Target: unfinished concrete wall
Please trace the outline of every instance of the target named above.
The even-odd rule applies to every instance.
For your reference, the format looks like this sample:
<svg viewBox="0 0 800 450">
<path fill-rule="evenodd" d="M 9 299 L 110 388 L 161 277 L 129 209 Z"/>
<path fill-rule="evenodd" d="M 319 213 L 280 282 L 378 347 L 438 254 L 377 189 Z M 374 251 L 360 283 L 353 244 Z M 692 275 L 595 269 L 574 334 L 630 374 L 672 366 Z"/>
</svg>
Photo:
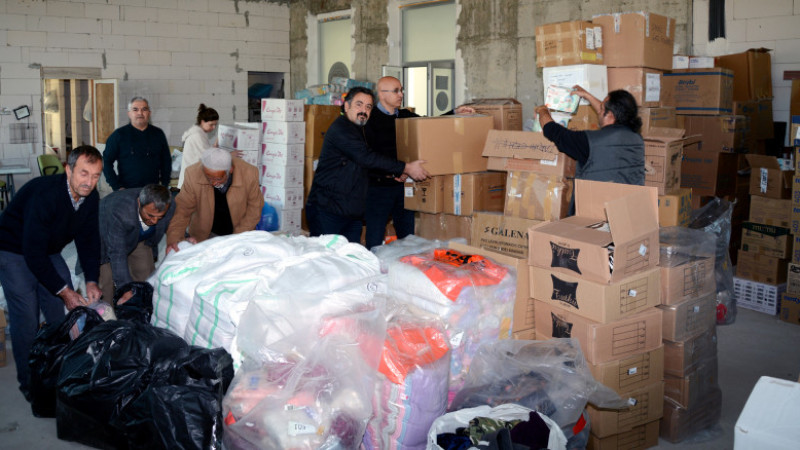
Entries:
<svg viewBox="0 0 800 450">
<path fill-rule="evenodd" d="M 42 152 L 42 87 L 40 67 L 99 68 L 103 78 L 117 79 L 119 88 L 120 126 L 128 122 L 124 109 L 131 96 L 142 95 L 149 99 L 153 108 L 152 123 L 164 129 L 170 145 L 181 145 L 180 135 L 195 121 L 197 104 L 203 102 L 219 111 L 222 122 L 247 121 L 247 71 L 289 72 L 289 7 L 285 2 L 212 0 L 68 0 L 56 1 L 34 0 L 2 0 L 0 4 L 0 107 L 14 108 L 23 104 L 31 107 L 31 116 L 26 121 L 39 128 L 35 143 L 24 145 L 9 144 L 9 124 L 16 122 L 13 116 L 0 114 L 0 162 L 7 164 L 28 164 L 37 176 L 35 157 Z M 30 177 L 17 176 L 18 187 Z"/>
</svg>

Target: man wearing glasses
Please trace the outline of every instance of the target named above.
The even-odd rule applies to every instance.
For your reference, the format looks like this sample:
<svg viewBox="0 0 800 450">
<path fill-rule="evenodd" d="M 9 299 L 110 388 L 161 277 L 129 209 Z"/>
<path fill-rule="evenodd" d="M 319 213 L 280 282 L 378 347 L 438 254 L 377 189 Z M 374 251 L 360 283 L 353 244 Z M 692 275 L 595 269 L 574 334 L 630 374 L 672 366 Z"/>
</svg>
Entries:
<svg viewBox="0 0 800 450">
<path fill-rule="evenodd" d="M 366 228 L 365 244 L 368 249 L 383 243 L 386 224 L 391 215 L 397 238 L 401 239 L 414 233 L 414 212 L 404 208 L 404 183 L 406 176 L 396 179 L 390 174 L 373 169 L 369 174 L 369 186 L 367 194 L 365 218 Z M 365 128 L 367 140 L 370 148 L 375 152 L 393 159 L 397 159 L 396 135 L 395 120 L 399 118 L 420 117 L 415 113 L 402 107 L 404 96 L 404 88 L 397 78 L 388 76 L 380 79 L 377 84 L 378 101 L 377 107 L 373 109 Z M 445 114 L 475 114 L 474 108 L 463 105 Z"/>
<path fill-rule="evenodd" d="M 103 172 L 108 183 L 114 191 L 129 188 L 142 187 L 148 184 L 158 184 L 169 186 L 171 175 L 171 155 L 165 134 L 161 129 L 149 123 L 151 112 L 148 101 L 144 98 L 136 96 L 128 103 L 128 115 L 130 123 L 115 130 L 108 138 L 103 156 L 104 162 Z M 114 165 L 116 161 L 116 171 Z"/>
</svg>

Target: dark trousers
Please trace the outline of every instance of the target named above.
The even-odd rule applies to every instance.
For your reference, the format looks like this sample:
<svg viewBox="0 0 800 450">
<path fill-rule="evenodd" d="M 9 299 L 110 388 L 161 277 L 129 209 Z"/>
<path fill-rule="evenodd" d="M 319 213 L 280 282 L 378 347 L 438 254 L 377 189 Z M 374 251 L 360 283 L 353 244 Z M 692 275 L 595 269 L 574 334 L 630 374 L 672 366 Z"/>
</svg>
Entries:
<svg viewBox="0 0 800 450">
<path fill-rule="evenodd" d="M 399 184 L 392 186 L 369 186 L 367 195 L 365 216 L 366 228 L 366 248 L 370 249 L 383 243 L 386 225 L 391 215 L 398 240 L 414 233 L 414 212 L 404 208 L 404 186 Z"/>
<path fill-rule="evenodd" d="M 349 218 L 329 213 L 320 209 L 320 208 L 309 201 L 305 208 L 307 223 L 311 237 L 329 234 L 336 234 L 344 236 L 350 243 L 360 243 L 361 237 L 362 221 L 358 219 Z"/>
</svg>

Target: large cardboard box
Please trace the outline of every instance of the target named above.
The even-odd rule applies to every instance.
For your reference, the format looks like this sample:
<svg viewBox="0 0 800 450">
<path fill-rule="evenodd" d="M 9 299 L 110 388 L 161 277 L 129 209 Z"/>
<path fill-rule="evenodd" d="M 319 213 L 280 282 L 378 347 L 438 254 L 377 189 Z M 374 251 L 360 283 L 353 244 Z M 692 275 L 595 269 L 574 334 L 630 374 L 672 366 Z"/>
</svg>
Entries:
<svg viewBox="0 0 800 450">
<path fill-rule="evenodd" d="M 785 283 L 787 279 L 788 259 L 774 257 L 739 249 L 735 273 L 737 277 L 768 284 L 778 284 Z"/>
<path fill-rule="evenodd" d="M 781 303 L 779 316 L 782 321 L 800 325 L 800 297 L 798 293 L 783 293 L 781 297 Z"/>
<path fill-rule="evenodd" d="M 786 284 L 773 285 L 745 279 L 736 276 L 733 278 L 734 284 L 734 294 L 737 302 L 737 306 L 765 313 L 770 315 L 774 315 L 778 314 L 780 306 L 781 294 L 786 291 Z"/>
<path fill-rule="evenodd" d="M 265 185 L 260 187 L 264 198 L 265 203 L 270 205 L 277 209 L 302 209 L 304 204 L 303 190 L 301 187 L 289 188 Z"/>
<path fill-rule="evenodd" d="M 544 92 L 542 97 L 546 97 L 547 90 L 549 86 L 553 86 L 571 88 L 576 85 L 579 85 L 598 99 L 604 99 L 608 94 L 607 68 L 603 65 L 589 64 L 579 64 L 575 65 L 552 67 L 545 67 L 542 72 Z M 580 105 L 589 105 L 587 100 L 581 98 Z"/>
<path fill-rule="evenodd" d="M 494 126 L 494 119 L 490 116 L 452 116 L 404 118 L 396 120 L 396 136 L 398 159 L 408 162 L 422 159 L 426 161 L 424 168 L 432 175 L 439 175 L 485 171 L 487 160 L 481 156 L 488 133 Z"/>
<path fill-rule="evenodd" d="M 297 144 L 305 144 L 305 122 L 267 121 L 269 122 L 262 122 L 261 130 L 262 134 L 262 143 Z"/>
<path fill-rule="evenodd" d="M 662 74 L 661 106 L 675 106 L 677 114 L 712 115 L 733 114 L 732 95 L 733 73 L 726 69 L 688 69 Z"/>
<path fill-rule="evenodd" d="M 672 305 L 681 303 L 688 300 L 703 297 L 716 292 L 715 265 L 715 255 L 698 255 L 676 254 L 667 255 L 661 254 L 661 304 L 666 305 Z"/>
<path fill-rule="evenodd" d="M 642 122 L 641 134 L 647 134 L 651 128 L 677 128 L 676 114 L 674 107 L 651 107 L 649 108 L 639 108 L 639 116 Z"/>
<path fill-rule="evenodd" d="M 553 160 L 560 154 L 554 143 L 544 137 L 541 132 L 534 132 L 503 130 L 489 130 L 483 144 L 482 155 L 488 157 L 523 159 L 548 160 Z"/>
<path fill-rule="evenodd" d="M 644 137 L 645 153 L 645 185 L 657 187 L 659 195 L 664 195 L 681 187 L 681 171 L 684 129 L 674 128 L 651 128 Z"/>
<path fill-rule="evenodd" d="M 476 212 L 473 216 L 471 236 L 473 245 L 499 253 L 523 259 L 527 262 L 528 252 L 528 228 L 542 221 L 506 216 L 499 213 Z"/>
<path fill-rule="evenodd" d="M 796 264 L 792 262 L 788 263 L 786 280 L 787 286 L 786 292 L 790 294 L 800 295 L 800 264 Z"/>
<path fill-rule="evenodd" d="M 594 364 L 600 364 L 653 350 L 661 346 L 662 311 L 657 308 L 650 308 L 640 313 L 606 324 L 597 323 L 574 313 L 535 299 L 535 307 L 536 335 L 538 340 L 546 340 L 552 338 L 574 338 L 579 341 L 587 362 Z"/>
<path fill-rule="evenodd" d="M 729 115 L 709 116 L 680 115 L 678 121 L 679 127 L 686 129 L 686 135 L 702 135 L 702 141 L 699 149 L 704 151 L 719 152 L 744 152 L 748 151 L 747 142 L 747 137 L 749 130 L 748 119 L 744 116 Z"/>
<path fill-rule="evenodd" d="M 419 213 L 419 218 L 416 222 L 416 229 L 415 234 L 426 239 L 432 240 L 436 239 L 441 240 L 448 240 L 456 238 L 462 238 L 466 239 L 467 243 L 471 243 L 470 234 L 471 232 L 472 218 L 468 216 L 459 216 L 441 213 L 435 214 L 423 213 Z"/>
<path fill-rule="evenodd" d="M 261 163 L 269 165 L 271 164 L 280 165 L 302 165 L 304 162 L 304 144 L 287 144 L 263 143 L 261 146 Z"/>
<path fill-rule="evenodd" d="M 681 187 L 692 189 L 693 198 L 699 198 L 703 196 L 723 196 L 735 193 L 739 154 L 693 150 L 684 148 L 681 170 Z"/>
<path fill-rule="evenodd" d="M 663 346 L 656 349 L 600 364 L 587 364 L 596 380 L 602 384 L 614 390 L 621 395 L 625 392 L 649 385 L 664 379 L 663 368 L 664 359 Z"/>
<path fill-rule="evenodd" d="M 555 156 L 554 160 L 538 159 L 525 159 L 498 157 L 488 156 L 487 169 L 497 171 L 523 171 L 532 172 L 544 175 L 553 175 L 571 178 L 575 177 L 576 161 L 565 154 L 562 153 Z"/>
<path fill-rule="evenodd" d="M 642 450 L 657 446 L 659 437 L 659 421 L 655 420 L 644 425 L 637 426 L 626 432 L 615 434 L 604 438 L 600 438 L 590 433 L 587 450 L 616 450 L 620 449 L 633 450 Z"/>
<path fill-rule="evenodd" d="M 663 195 L 659 195 L 658 201 L 659 223 L 659 227 L 680 226 L 687 226 L 691 220 L 692 202 L 692 188 L 678 188 L 667 194 Z"/>
<path fill-rule="evenodd" d="M 739 101 L 733 101 L 734 115 L 738 115 L 747 116 L 749 123 L 749 138 L 754 139 L 772 139 L 774 136 L 774 132 L 772 108 L 772 99 L 765 99 L 761 100 Z"/>
<path fill-rule="evenodd" d="M 218 137 L 218 146 L 234 150 L 256 151 L 260 150 L 261 136 L 259 127 L 260 123 L 237 123 L 233 124 L 219 124 L 217 133 Z"/>
<path fill-rule="evenodd" d="M 630 407 L 622 410 L 601 410 L 588 403 L 586 409 L 590 418 L 591 428 L 591 433 L 601 438 L 628 431 L 636 427 L 658 419 L 662 417 L 664 405 L 664 384 L 662 380 L 641 388 L 626 392 L 623 397 L 628 400 Z"/>
<path fill-rule="evenodd" d="M 619 282 L 599 283 L 537 267 L 530 267 L 531 290 L 529 296 L 560 309 L 564 309 L 596 322 L 609 323 L 646 310 L 660 304 L 660 272 L 658 268 L 636 274 Z"/>
<path fill-rule="evenodd" d="M 772 85 L 771 60 L 769 49 L 759 48 L 740 53 L 721 56 L 716 57 L 716 66 L 731 70 L 735 76 L 733 84 L 733 100 L 744 101 L 769 98 L 773 97 Z"/>
<path fill-rule="evenodd" d="M 271 98 L 261 98 L 261 121 L 268 121 L 274 120 L 281 121 L 304 121 L 304 104 L 303 100 L 295 100 Z"/>
<path fill-rule="evenodd" d="M 523 129 L 522 104 L 514 98 L 490 98 L 488 99 L 476 99 L 466 105 L 473 107 L 478 114 L 488 115 L 494 117 L 494 129 L 499 130 L 513 130 L 520 131 Z"/>
<path fill-rule="evenodd" d="M 663 325 L 662 328 L 662 337 L 667 340 L 672 341 L 684 341 L 698 334 L 700 334 L 714 327 L 716 323 L 716 291 L 703 297 L 687 300 L 678 304 L 668 305 L 659 305 L 658 308 L 662 310 Z"/>
<path fill-rule="evenodd" d="M 537 67 L 546 67 L 570 65 L 587 63 L 594 64 L 603 64 L 603 46 L 602 27 L 595 25 L 588 21 L 573 21 L 542 25 L 535 28 L 536 58 Z"/>
<path fill-rule="evenodd" d="M 341 114 L 341 107 L 330 105 L 304 105 L 304 119 L 306 123 L 305 132 L 305 156 L 310 157 L 315 159 L 319 157 L 323 143 L 325 134 L 330 126 Z"/>
<path fill-rule="evenodd" d="M 717 347 L 716 326 L 706 331 L 690 338 L 685 341 L 675 342 L 667 340 L 663 340 L 664 348 L 664 374 L 679 377 L 683 377 L 695 370 L 702 362 L 717 356 Z"/>
<path fill-rule="evenodd" d="M 707 395 L 711 394 L 713 390 L 719 388 L 718 381 L 718 364 L 716 356 L 700 363 L 696 369 L 683 377 L 676 377 L 669 375 L 664 376 L 665 386 L 665 397 L 669 398 L 681 406 L 688 408 L 692 408 L 700 404 Z"/>
<path fill-rule="evenodd" d="M 645 67 L 662 70 L 672 70 L 673 45 L 675 34 L 675 20 L 661 15 L 643 12 L 633 12 L 631 13 L 619 13 L 594 16 L 592 21 L 596 25 L 602 26 L 604 31 L 604 48 L 605 64 L 610 67 Z"/>
<path fill-rule="evenodd" d="M 486 249 L 452 242 L 448 244 L 450 248 L 465 254 L 480 255 L 489 258 L 498 263 L 503 264 L 512 268 L 516 271 L 516 295 L 513 313 L 512 330 L 512 335 L 530 330 L 534 335 L 535 321 L 534 300 L 528 297 L 529 287 L 529 281 L 527 260 L 502 254 Z M 506 334 L 501 332 L 501 336 Z"/>
<path fill-rule="evenodd" d="M 608 90 L 611 91 L 619 89 L 625 90 L 631 93 L 640 107 L 658 107 L 660 103 L 661 81 L 662 70 L 651 69 L 642 67 L 608 67 Z"/>
<path fill-rule="evenodd" d="M 260 182 L 261 186 L 270 186 L 286 188 L 303 188 L 304 167 L 301 165 L 270 165 L 260 164 L 261 171 Z"/>
<path fill-rule="evenodd" d="M 659 256 L 658 215 L 657 210 L 657 188 L 581 180 L 575 180 L 576 215 L 554 222 L 546 222 L 532 227 L 529 232 L 530 248 L 529 261 L 531 265 L 602 283 L 616 282 L 656 267 Z M 613 271 L 608 262 L 613 255 Z M 613 254 L 609 247 L 612 242 L 614 246 Z"/>
<path fill-rule="evenodd" d="M 444 192 L 443 213 L 459 215 L 471 215 L 476 211 L 503 211 L 505 200 L 506 174 L 501 172 L 483 172 L 477 173 L 448 175 L 444 176 Z"/>
<path fill-rule="evenodd" d="M 711 390 L 705 398 L 699 404 L 692 408 L 685 408 L 669 398 L 665 398 L 663 414 L 660 429 L 660 436 L 669 442 L 677 443 L 698 432 L 717 424 L 721 415 L 722 394 L 719 387 Z"/>
<path fill-rule="evenodd" d="M 781 170 L 781 167 L 776 157 L 764 155 L 749 154 L 745 156 L 751 168 L 750 185 L 750 194 L 782 199 L 791 198 L 792 194 L 792 187 L 794 171 L 790 170 Z"/>
<path fill-rule="evenodd" d="M 589 105 L 579 105 L 575 113 L 571 117 L 567 125 L 568 129 L 576 131 L 595 130 L 599 130 L 599 120 L 596 111 Z"/>
<path fill-rule="evenodd" d="M 445 176 L 434 176 L 426 180 L 415 182 L 409 178 L 404 185 L 404 205 L 405 209 L 435 214 L 440 213 L 444 211 L 444 195 Z"/>
<path fill-rule="evenodd" d="M 742 225 L 742 250 L 760 254 L 777 258 L 787 258 L 790 256 L 792 247 L 792 239 L 789 228 L 779 227 L 750 222 L 744 222 Z"/>
<path fill-rule="evenodd" d="M 748 221 L 752 222 L 786 228 L 791 228 L 792 206 L 793 199 L 775 199 L 754 194 L 751 198 Z"/>
<path fill-rule="evenodd" d="M 557 220 L 567 216 L 573 191 L 572 180 L 558 175 L 546 175 L 523 171 L 508 171 L 507 175 L 504 210 L 505 215 L 545 221 Z"/>
</svg>

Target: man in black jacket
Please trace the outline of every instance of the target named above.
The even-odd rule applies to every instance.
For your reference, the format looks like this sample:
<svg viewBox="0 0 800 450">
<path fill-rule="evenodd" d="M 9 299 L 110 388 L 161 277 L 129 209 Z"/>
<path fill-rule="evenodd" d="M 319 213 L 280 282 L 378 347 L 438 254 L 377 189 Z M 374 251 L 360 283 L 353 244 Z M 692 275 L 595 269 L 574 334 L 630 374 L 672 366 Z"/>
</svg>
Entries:
<svg viewBox="0 0 800 450">
<path fill-rule="evenodd" d="M 345 115 L 341 116 L 335 120 L 326 133 L 320 157 L 306 205 L 306 216 L 311 236 L 318 236 L 324 234 L 341 234 L 351 242 L 359 242 L 368 183 L 367 176 L 368 169 L 378 169 L 398 179 L 404 175 L 416 180 L 423 180 L 429 177 L 423 166 L 423 159 L 406 164 L 396 159 L 381 155 L 371 150 L 365 137 L 364 128 L 372 111 L 374 99 L 371 89 L 356 87 L 348 92 L 343 107 Z"/>
</svg>

